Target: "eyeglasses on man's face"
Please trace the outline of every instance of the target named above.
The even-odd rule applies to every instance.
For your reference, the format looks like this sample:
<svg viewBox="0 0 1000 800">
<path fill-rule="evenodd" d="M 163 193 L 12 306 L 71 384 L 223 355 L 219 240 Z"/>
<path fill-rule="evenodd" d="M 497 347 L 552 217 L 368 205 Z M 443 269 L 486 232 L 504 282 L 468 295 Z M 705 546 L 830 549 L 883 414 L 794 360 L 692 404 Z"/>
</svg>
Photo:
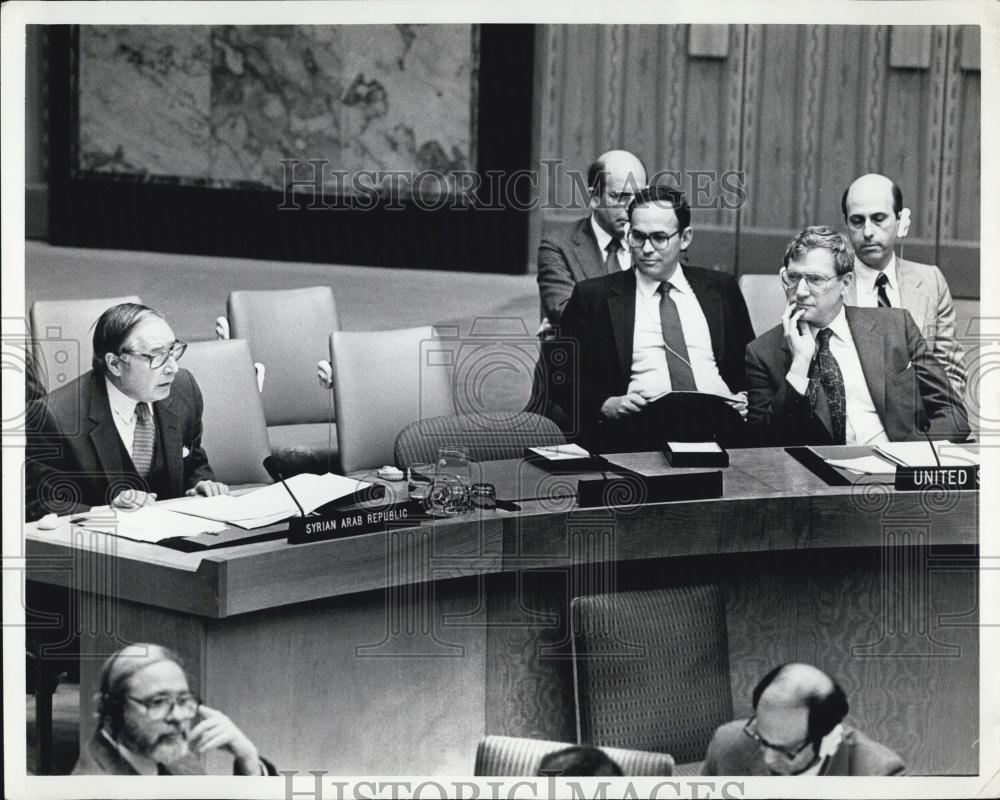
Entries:
<svg viewBox="0 0 1000 800">
<path fill-rule="evenodd" d="M 147 716 L 152 720 L 164 720 L 174 709 L 174 716 L 181 719 L 194 717 L 197 713 L 202 701 L 195 695 L 189 693 L 174 696 L 170 695 L 158 695 L 144 699 L 134 697 L 130 695 L 125 695 L 129 700 L 144 708 Z"/>
<path fill-rule="evenodd" d="M 842 277 L 838 275 L 826 276 L 814 273 L 802 273 L 791 271 L 786 268 L 781 268 L 779 275 L 783 284 L 786 289 L 792 289 L 797 287 L 802 279 L 805 279 L 810 291 L 817 293 L 824 291 L 828 286 L 830 282 Z"/>
<path fill-rule="evenodd" d="M 794 760 L 811 744 L 808 740 L 796 748 L 792 748 L 776 745 L 769 742 L 758 733 L 756 727 L 756 716 L 752 716 L 748 721 L 742 730 L 743 734 L 758 744 L 759 746 L 777 753 L 790 761 Z"/>
<path fill-rule="evenodd" d="M 140 357 L 147 360 L 151 369 L 161 369 L 171 357 L 176 361 L 180 360 L 186 350 L 187 344 L 181 341 L 176 341 L 170 348 L 150 354 L 129 350 L 123 350 L 122 353 Z"/>
<path fill-rule="evenodd" d="M 661 231 L 656 231 L 649 234 L 646 234 L 633 228 L 628 231 L 627 238 L 628 242 L 631 247 L 638 249 L 642 249 L 647 241 L 650 241 L 655 249 L 661 251 L 665 249 L 673 237 L 681 233 L 680 229 L 669 234 Z"/>
</svg>

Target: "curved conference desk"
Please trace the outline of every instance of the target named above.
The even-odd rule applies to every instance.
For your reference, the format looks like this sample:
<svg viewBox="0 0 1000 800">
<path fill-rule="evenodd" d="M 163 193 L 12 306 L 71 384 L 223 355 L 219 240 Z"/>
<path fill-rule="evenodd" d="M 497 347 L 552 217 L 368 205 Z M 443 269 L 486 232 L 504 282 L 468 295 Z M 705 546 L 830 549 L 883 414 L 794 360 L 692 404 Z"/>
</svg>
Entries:
<svg viewBox="0 0 1000 800">
<path fill-rule="evenodd" d="M 192 554 L 64 528 L 46 533 L 27 526 L 30 578 L 79 592 L 81 621 L 81 737 L 88 738 L 94 727 L 92 695 L 104 656 L 128 641 L 156 641 L 179 651 L 204 702 L 229 714 L 280 769 L 348 774 L 471 774 L 477 741 L 486 733 L 573 741 L 575 736 L 568 610 L 573 595 L 716 581 L 725 591 L 734 712 L 747 715 L 753 685 L 772 666 L 787 660 L 811 661 L 838 678 L 850 698 L 852 723 L 900 752 L 913 774 L 975 774 L 978 769 L 978 494 L 903 494 L 885 486 L 831 487 L 780 449 L 732 451 L 722 498 L 614 508 L 577 509 L 568 480 L 516 461 L 482 465 L 488 478 L 500 471 L 523 487 L 521 510 L 485 512 L 417 527 L 299 545 L 273 540 Z M 227 772 L 226 760 L 211 755 L 207 768 Z"/>
</svg>

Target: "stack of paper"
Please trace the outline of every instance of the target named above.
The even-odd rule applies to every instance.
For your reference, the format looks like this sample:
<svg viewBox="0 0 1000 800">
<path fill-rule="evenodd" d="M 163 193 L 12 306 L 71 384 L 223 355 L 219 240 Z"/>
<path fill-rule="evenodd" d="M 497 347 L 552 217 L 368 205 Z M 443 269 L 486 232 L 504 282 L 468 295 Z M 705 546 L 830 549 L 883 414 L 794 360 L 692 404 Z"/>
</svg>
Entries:
<svg viewBox="0 0 1000 800">
<path fill-rule="evenodd" d="M 327 503 L 346 497 L 370 487 L 369 483 L 329 473 L 324 475 L 301 474 L 286 480 L 288 488 L 280 482 L 239 496 L 223 495 L 208 497 L 186 498 L 182 501 L 172 501 L 171 508 L 180 513 L 228 523 L 246 529 L 253 529 L 270 525 L 301 514 L 289 491 L 294 494 L 305 515 Z"/>
<path fill-rule="evenodd" d="M 591 458 L 590 452 L 575 444 L 564 444 L 551 446 L 533 447 L 528 448 L 528 450 L 550 461 L 554 461 Z"/>
<path fill-rule="evenodd" d="M 895 465 L 875 455 L 869 455 L 863 457 L 844 459 L 826 459 L 827 463 L 832 466 L 850 471 L 857 474 L 891 476 L 895 474 L 896 469 Z"/>
<path fill-rule="evenodd" d="M 922 467 L 937 466 L 939 458 L 941 467 L 971 466 L 979 463 L 978 455 L 960 446 L 946 442 L 933 443 L 929 441 L 891 442 L 875 446 L 874 452 L 896 465 L 903 467 Z"/>
<path fill-rule="evenodd" d="M 108 534 L 137 541 L 155 543 L 167 538 L 179 536 L 193 536 L 205 533 L 217 533 L 226 529 L 226 525 L 216 521 L 201 519 L 181 514 L 159 505 L 151 505 L 132 510 L 96 508 L 84 515 L 71 518 L 74 524 L 84 529 Z"/>
</svg>

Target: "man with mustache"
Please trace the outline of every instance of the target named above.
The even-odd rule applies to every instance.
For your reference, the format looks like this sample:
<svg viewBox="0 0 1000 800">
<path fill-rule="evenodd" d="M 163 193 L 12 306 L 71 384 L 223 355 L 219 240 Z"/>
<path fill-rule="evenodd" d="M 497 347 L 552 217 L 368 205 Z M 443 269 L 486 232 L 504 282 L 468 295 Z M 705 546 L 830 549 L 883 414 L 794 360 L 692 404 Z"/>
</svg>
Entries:
<svg viewBox="0 0 1000 800">
<path fill-rule="evenodd" d="M 173 651 L 155 644 L 133 644 L 115 653 L 104 662 L 97 702 L 98 728 L 83 750 L 71 774 L 95 775 L 204 775 L 199 756 L 216 749 L 223 749 L 232 754 L 234 775 L 277 775 L 273 765 L 260 757 L 254 744 L 227 716 L 202 704 L 190 690 L 186 674 Z"/>
<path fill-rule="evenodd" d="M 159 312 L 139 304 L 123 303 L 106 310 L 94 325 L 92 370 L 35 403 L 28 411 L 27 463 L 28 481 L 27 515 L 30 520 L 49 512 L 64 514 L 106 504 L 128 510 L 185 494 L 210 496 L 228 492 L 227 486 L 216 481 L 201 443 L 203 398 L 192 375 L 177 364 L 186 349 Z"/>
<path fill-rule="evenodd" d="M 962 441 L 970 434 L 964 405 L 957 401 L 942 367 L 928 347 L 909 313 L 903 309 L 845 307 L 845 298 L 854 282 L 854 254 L 846 237 L 829 227 L 815 226 L 802 230 L 787 247 L 780 274 L 788 302 L 779 324 L 753 341 L 746 348 L 746 367 L 749 386 L 749 424 L 757 443 L 774 446 L 843 444 L 868 445 L 923 438 L 925 430 L 931 437 Z"/>
</svg>

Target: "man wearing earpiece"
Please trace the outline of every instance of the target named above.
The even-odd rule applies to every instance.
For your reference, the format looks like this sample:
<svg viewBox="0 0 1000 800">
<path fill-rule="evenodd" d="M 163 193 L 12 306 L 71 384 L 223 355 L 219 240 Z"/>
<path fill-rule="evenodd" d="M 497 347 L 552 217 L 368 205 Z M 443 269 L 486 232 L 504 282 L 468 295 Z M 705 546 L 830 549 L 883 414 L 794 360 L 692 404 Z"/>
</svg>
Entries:
<svg viewBox="0 0 1000 800">
<path fill-rule="evenodd" d="M 855 251 L 855 285 L 844 299 L 850 306 L 903 308 L 909 311 L 935 356 L 942 364 L 959 401 L 964 403 L 966 378 L 963 351 L 956 339 L 956 320 L 951 293 L 941 270 L 936 266 L 905 260 L 895 253 L 897 241 L 906 236 L 910 221 L 910 209 L 904 208 L 901 189 L 887 177 L 877 174 L 867 174 L 856 179 L 842 195 L 842 209 L 850 238 Z"/>
<path fill-rule="evenodd" d="M 717 729 L 710 743 L 701 771 L 703 775 L 851 776 L 897 776 L 905 774 L 905 764 L 897 754 L 844 723 L 849 707 L 845 694 L 839 685 L 816 667 L 801 663 L 789 663 L 775 668 L 762 679 L 753 691 L 752 699 L 754 714 L 749 718 L 726 723 Z"/>
<path fill-rule="evenodd" d="M 258 754 L 253 742 L 224 714 L 206 706 L 190 691 L 187 677 L 176 655 L 168 649 L 154 644 L 133 644 L 119 651 L 106 660 L 102 669 L 100 690 L 96 697 L 98 722 L 97 730 L 81 752 L 72 774 L 87 775 L 204 775 L 200 757 L 213 749 L 227 750 L 233 757 L 233 774 L 248 776 L 277 775 L 275 768 Z"/>
</svg>

